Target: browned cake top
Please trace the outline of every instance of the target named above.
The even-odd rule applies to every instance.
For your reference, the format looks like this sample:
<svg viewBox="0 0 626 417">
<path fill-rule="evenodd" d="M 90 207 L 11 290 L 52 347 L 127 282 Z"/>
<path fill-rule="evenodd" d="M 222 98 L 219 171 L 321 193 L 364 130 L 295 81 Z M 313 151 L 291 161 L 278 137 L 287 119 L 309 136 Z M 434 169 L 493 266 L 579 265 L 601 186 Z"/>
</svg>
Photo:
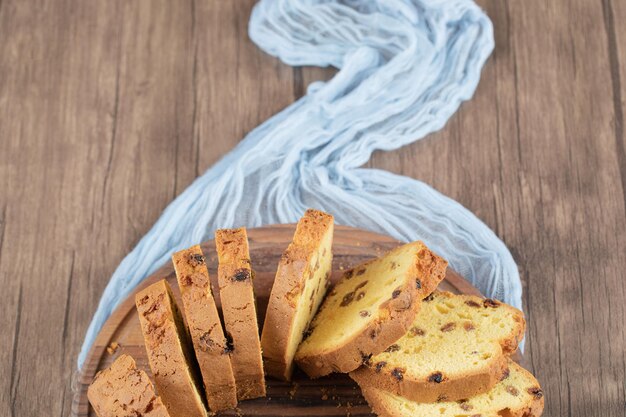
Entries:
<svg viewBox="0 0 626 417">
<path fill-rule="evenodd" d="M 146 373 L 136 368 L 135 360 L 127 355 L 120 355 L 110 367 L 98 373 L 88 390 L 89 401 L 99 417 L 117 417 L 123 415 L 131 415 L 141 417 L 167 417 L 168 413 L 162 403 L 160 398 L 156 396 L 153 386 Z"/>
<path fill-rule="evenodd" d="M 333 215 L 309 208 L 298 222 L 293 239 L 284 252 L 278 266 L 268 305 L 262 337 L 262 343 L 265 362 L 268 374 L 281 379 L 290 380 L 293 369 L 293 360 L 296 350 L 308 328 L 311 321 L 323 299 L 330 282 L 329 278 L 332 270 L 332 246 L 334 227 Z"/>
<path fill-rule="evenodd" d="M 190 417 L 206 417 L 206 409 L 201 395 L 199 391 L 200 383 L 194 363 L 193 355 L 185 326 L 168 284 L 166 280 L 161 280 L 136 294 L 136 304 L 151 369 L 155 378 L 156 386 L 169 413 L 173 415 L 184 415 Z"/>
<path fill-rule="evenodd" d="M 219 261 L 218 276 L 219 287 L 226 332 L 232 339 L 232 349 L 231 358 L 239 399 L 246 399 L 259 397 L 265 395 L 265 386 L 263 366 L 257 321 L 256 304 L 253 285 L 254 274 L 251 267 L 246 228 L 224 229 L 216 231 L 215 238 Z"/>
<path fill-rule="evenodd" d="M 230 359 L 230 347 L 225 338 L 221 322 L 212 293 L 210 279 L 204 256 L 199 245 L 176 253 L 172 257 L 182 298 L 185 314 L 191 337 L 204 384 L 210 411 L 219 411 L 235 407 L 237 403 L 235 382 Z"/>
</svg>

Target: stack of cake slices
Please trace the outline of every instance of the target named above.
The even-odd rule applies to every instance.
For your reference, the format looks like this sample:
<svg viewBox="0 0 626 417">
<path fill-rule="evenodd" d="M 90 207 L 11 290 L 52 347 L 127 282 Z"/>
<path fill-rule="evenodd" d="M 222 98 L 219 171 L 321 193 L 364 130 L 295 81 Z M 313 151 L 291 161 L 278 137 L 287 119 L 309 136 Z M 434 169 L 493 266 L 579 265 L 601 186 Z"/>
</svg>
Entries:
<svg viewBox="0 0 626 417">
<path fill-rule="evenodd" d="M 347 373 L 357 382 L 374 412 L 381 416 L 518 417 L 540 416 L 543 409 L 543 393 L 535 377 L 511 360 L 526 329 L 523 312 L 497 301 L 435 290 L 446 274 L 447 262 L 419 241 L 399 246 L 383 256 L 346 270 L 336 285 L 329 291 L 332 268 L 333 216 L 310 208 L 298 222 L 294 238 L 279 261 L 260 338 L 247 236 L 244 228 L 216 231 L 221 314 L 214 300 L 206 260 L 199 245 L 176 253 L 172 257 L 183 307 L 179 308 L 165 279 L 137 293 L 136 302 L 149 363 L 159 397 L 146 374 L 136 368 L 132 358 L 122 354 L 110 368 L 99 373 L 88 390 L 89 399 L 99 417 L 136 416 L 203 416 L 236 407 L 238 401 L 266 396 L 265 376 L 290 381 L 295 364 L 313 379 L 336 372 Z"/>
</svg>

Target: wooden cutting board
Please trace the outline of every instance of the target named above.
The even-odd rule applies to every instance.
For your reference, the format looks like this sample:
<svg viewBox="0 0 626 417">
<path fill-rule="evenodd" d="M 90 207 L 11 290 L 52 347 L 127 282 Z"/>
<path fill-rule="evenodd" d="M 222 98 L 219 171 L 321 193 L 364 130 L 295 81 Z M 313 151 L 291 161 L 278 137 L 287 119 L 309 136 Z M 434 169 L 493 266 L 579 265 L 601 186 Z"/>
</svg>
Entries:
<svg viewBox="0 0 626 417">
<path fill-rule="evenodd" d="M 267 416 L 372 416 L 356 384 L 347 375 L 335 375 L 310 381 L 301 371 L 296 371 L 292 383 L 281 382 L 271 379 L 267 379 L 268 397 L 241 402 L 237 411 L 228 412 L 222 415 Z M 82 373 L 75 376 L 73 384 L 74 396 L 72 415 L 78 417 L 96 416 L 88 403 L 86 391 L 96 372 L 109 366 L 116 357 L 123 353 L 129 354 L 135 358 L 138 366 L 151 376 L 132 293 L 113 313 L 100 332 L 86 360 Z M 260 327 L 263 319 L 279 259 L 292 238 L 295 228 L 294 224 L 248 229 L 252 265 L 256 272 L 254 287 L 257 298 Z M 336 226 L 333 247 L 334 255 L 332 281 L 336 282 L 344 270 L 367 259 L 379 256 L 400 243 L 391 237 L 348 227 Z M 447 276 L 438 288 L 456 293 L 480 295 L 477 289 L 449 268 Z M 206 256 L 217 304 L 220 305 L 216 271 L 217 257 L 213 239 L 202 244 L 202 248 Z M 173 267 L 169 262 L 139 285 L 137 291 L 165 277 L 170 283 L 175 296 L 180 303 Z M 111 347 L 115 342 L 119 345 L 113 353 Z"/>
</svg>

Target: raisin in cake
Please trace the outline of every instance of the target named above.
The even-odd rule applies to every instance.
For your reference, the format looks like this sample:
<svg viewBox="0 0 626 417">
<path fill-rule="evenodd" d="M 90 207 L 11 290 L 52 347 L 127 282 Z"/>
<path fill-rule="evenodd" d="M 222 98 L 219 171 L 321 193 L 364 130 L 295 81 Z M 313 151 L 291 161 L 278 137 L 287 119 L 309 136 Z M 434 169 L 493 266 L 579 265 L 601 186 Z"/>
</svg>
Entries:
<svg viewBox="0 0 626 417">
<path fill-rule="evenodd" d="M 137 369 L 134 359 L 127 355 L 120 355 L 110 367 L 97 373 L 87 392 L 88 398 L 98 417 L 117 417 L 121 416 L 154 417 L 170 417 L 161 400 L 156 394 L 147 374 L 141 370 Z"/>
<path fill-rule="evenodd" d="M 218 276 L 220 295 L 226 331 L 231 340 L 232 346 L 231 361 L 237 387 L 237 395 L 240 400 L 256 398 L 265 396 L 266 392 L 256 309 L 256 304 L 253 286 L 253 273 L 251 266 L 246 228 L 226 229 L 216 231 L 215 239 L 219 261 Z"/>
<path fill-rule="evenodd" d="M 525 321 L 522 312 L 498 301 L 465 295 L 456 295 L 446 292 L 435 292 L 423 302 L 419 313 L 406 334 L 383 352 L 374 356 L 362 367 L 351 373 L 351 377 L 364 387 L 378 388 L 412 400 L 424 403 L 439 401 L 455 401 L 487 392 L 500 380 L 508 368 L 509 355 L 516 350 L 525 330 Z"/>
<path fill-rule="evenodd" d="M 210 410 L 215 412 L 233 408 L 237 405 L 236 387 L 230 357 L 230 351 L 212 293 L 208 270 L 200 246 L 196 245 L 188 249 L 175 253 L 172 258 L 182 299 L 185 316 L 204 384 L 206 396 Z"/>
<path fill-rule="evenodd" d="M 376 388 L 362 388 L 363 394 L 375 413 L 381 417 L 471 417 L 475 416 L 488 417 L 538 417 L 542 414 L 544 405 L 543 392 L 534 376 L 514 362 L 509 362 L 509 372 L 491 390 L 485 393 L 459 401 L 445 401 L 434 403 L 421 403 L 412 401 Z"/>
<path fill-rule="evenodd" d="M 206 417 L 207 413 L 200 390 L 201 386 L 200 380 L 184 323 L 179 310 L 173 298 L 169 284 L 164 279 L 137 293 L 135 299 L 150 367 L 155 379 L 156 386 L 164 404 L 171 416 Z"/>
<path fill-rule="evenodd" d="M 292 241 L 284 253 L 279 263 L 266 314 L 262 337 L 263 354 L 267 373 L 272 376 L 284 380 L 290 380 L 293 370 L 293 359 L 297 348 L 313 317 L 319 308 L 328 286 L 332 265 L 332 245 L 334 226 L 333 216 L 320 211 L 309 209 L 299 221 Z"/>
<path fill-rule="evenodd" d="M 447 262 L 433 253 L 421 242 L 413 242 L 394 249 L 381 258 L 369 261 L 347 272 L 327 297 L 311 324 L 310 333 L 299 347 L 295 358 L 298 365 L 311 377 L 318 377 L 334 372 L 350 372 L 367 362 L 371 356 L 381 353 L 406 333 L 418 313 L 422 299 L 430 294 L 444 277 L 447 266 Z"/>
</svg>

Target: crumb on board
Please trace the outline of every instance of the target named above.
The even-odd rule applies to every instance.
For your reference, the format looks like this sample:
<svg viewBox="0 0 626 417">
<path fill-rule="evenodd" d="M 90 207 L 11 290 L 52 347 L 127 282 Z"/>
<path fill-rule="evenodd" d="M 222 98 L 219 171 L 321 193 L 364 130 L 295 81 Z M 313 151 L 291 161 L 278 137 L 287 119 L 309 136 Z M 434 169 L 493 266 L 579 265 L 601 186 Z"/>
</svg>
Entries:
<svg viewBox="0 0 626 417">
<path fill-rule="evenodd" d="M 328 400 L 329 396 L 328 395 L 328 389 L 323 387 L 321 388 L 320 388 L 322 396 L 321 395 L 321 400 L 325 401 Z"/>
<path fill-rule="evenodd" d="M 294 383 L 292 386 L 291 390 L 289 392 L 290 399 L 293 399 L 295 395 L 297 392 L 299 386 L 298 383 Z"/>
<path fill-rule="evenodd" d="M 117 351 L 120 346 L 118 342 L 113 341 L 107 346 L 106 350 L 109 355 L 112 355 Z"/>
</svg>

